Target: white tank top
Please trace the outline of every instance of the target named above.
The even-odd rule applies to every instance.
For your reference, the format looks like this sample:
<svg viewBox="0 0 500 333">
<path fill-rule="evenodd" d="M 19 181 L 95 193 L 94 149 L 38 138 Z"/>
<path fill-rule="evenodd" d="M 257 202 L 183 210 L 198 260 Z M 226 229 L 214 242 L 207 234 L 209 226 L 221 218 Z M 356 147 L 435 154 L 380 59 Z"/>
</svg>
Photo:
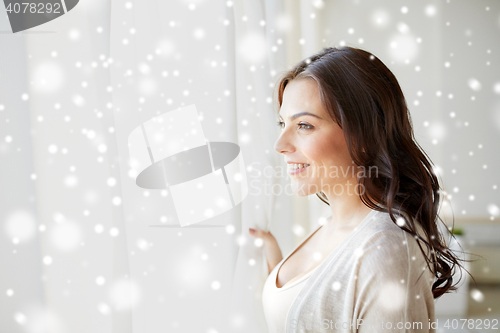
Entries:
<svg viewBox="0 0 500 333">
<path fill-rule="evenodd" d="M 286 260 L 305 242 L 311 237 L 314 232 L 318 230 L 321 226 L 310 233 L 308 237 L 300 244 L 272 270 L 265 282 L 263 289 L 262 296 L 263 308 L 269 331 L 269 333 L 284 333 L 287 314 L 290 307 L 307 280 L 311 275 L 321 264 L 314 268 L 314 269 L 298 279 L 279 288 L 276 285 L 277 274 L 279 269 Z"/>
</svg>

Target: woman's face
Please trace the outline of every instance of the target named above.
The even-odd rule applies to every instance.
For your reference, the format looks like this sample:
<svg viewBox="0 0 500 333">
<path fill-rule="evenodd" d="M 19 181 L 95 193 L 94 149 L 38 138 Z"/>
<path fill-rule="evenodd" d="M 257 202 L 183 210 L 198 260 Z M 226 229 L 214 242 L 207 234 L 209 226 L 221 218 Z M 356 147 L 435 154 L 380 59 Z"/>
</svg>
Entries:
<svg viewBox="0 0 500 333">
<path fill-rule="evenodd" d="M 282 132 L 275 144 L 275 150 L 282 154 L 288 166 L 288 174 L 292 180 L 292 187 L 295 193 L 302 196 L 310 195 L 322 191 L 328 195 L 343 195 L 348 190 L 347 183 L 350 179 L 352 184 L 356 184 L 355 177 L 357 171 L 348 151 L 343 131 L 337 123 L 331 119 L 327 112 L 320 103 L 319 92 L 316 82 L 310 79 L 297 79 L 288 83 L 284 91 L 282 103 L 279 115 L 282 127 Z M 293 170 L 294 164 L 307 164 L 301 168 Z"/>
</svg>

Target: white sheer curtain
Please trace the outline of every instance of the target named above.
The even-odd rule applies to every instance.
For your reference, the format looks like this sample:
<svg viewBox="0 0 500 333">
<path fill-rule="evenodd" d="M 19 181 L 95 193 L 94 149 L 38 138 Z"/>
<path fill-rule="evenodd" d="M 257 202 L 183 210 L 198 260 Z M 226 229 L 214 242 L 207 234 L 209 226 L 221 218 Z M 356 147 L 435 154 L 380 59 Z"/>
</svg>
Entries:
<svg viewBox="0 0 500 333">
<path fill-rule="evenodd" d="M 26 32 L 12 35 L 5 20 L 1 21 L 0 114 L 2 118 L 2 187 L 9 189 L 2 193 L 2 218 L 5 222 L 6 237 L 1 240 L 3 273 L 0 282 L 9 297 L 1 302 L 1 330 L 11 332 L 230 332 L 266 332 L 260 295 L 268 271 L 262 250 L 248 233 L 248 228 L 256 226 L 275 233 L 285 255 L 306 230 L 308 222 L 293 215 L 292 196 L 285 194 L 286 176 L 276 177 L 277 167 L 285 167 L 284 161 L 272 148 L 278 134 L 272 94 L 277 75 L 303 56 L 292 51 L 300 50 L 297 11 L 286 17 L 285 1 L 185 1 L 107 1 L 87 0 L 60 18 Z M 240 146 L 247 169 L 249 194 L 240 206 L 199 225 L 206 228 L 180 228 L 169 192 L 136 187 L 134 174 L 130 172 L 127 139 L 133 129 L 153 117 L 189 104 L 196 104 L 206 140 L 234 142 Z M 296 207 L 307 209 L 307 201 L 301 201 Z M 289 47 L 293 39 L 297 47 Z"/>
<path fill-rule="evenodd" d="M 241 225 L 243 235 L 248 235 L 248 228 L 256 226 L 265 231 L 271 229 L 271 221 L 278 223 L 278 215 L 285 224 L 290 224 L 291 200 L 282 200 L 278 214 L 274 214 L 274 193 L 284 187 L 283 179 L 273 178 L 273 174 L 281 165 L 278 154 L 272 148 L 277 135 L 276 117 L 272 102 L 273 78 L 278 70 L 284 69 L 285 50 L 276 47 L 276 42 L 283 34 L 276 30 L 274 18 L 283 12 L 283 3 L 276 1 L 236 1 L 226 9 L 228 26 L 233 27 L 227 30 L 227 53 L 234 79 L 230 84 L 237 89 L 233 100 L 238 120 L 238 133 L 250 133 L 252 142 L 246 151 L 252 163 L 249 180 L 253 194 L 248 197 L 242 205 Z M 238 255 L 233 282 L 231 305 L 231 330 L 239 332 L 266 332 L 267 328 L 262 310 L 261 290 L 268 273 L 266 261 L 262 254 L 261 248 L 255 247 L 253 237 L 249 237 L 247 246 L 241 247 Z M 242 120 L 248 121 L 249 125 L 243 126 Z M 276 52 L 270 52 L 274 45 Z"/>
</svg>

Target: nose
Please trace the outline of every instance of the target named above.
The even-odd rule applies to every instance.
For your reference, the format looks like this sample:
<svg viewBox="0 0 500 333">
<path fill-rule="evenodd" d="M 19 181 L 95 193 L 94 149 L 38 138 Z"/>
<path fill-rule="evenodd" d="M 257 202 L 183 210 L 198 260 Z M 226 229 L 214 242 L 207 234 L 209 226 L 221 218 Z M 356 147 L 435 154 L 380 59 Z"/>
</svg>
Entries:
<svg viewBox="0 0 500 333">
<path fill-rule="evenodd" d="M 274 148 L 278 153 L 293 152 L 295 149 L 289 137 L 288 136 L 286 131 L 283 131 L 280 135 L 276 141 L 274 145 Z"/>
</svg>

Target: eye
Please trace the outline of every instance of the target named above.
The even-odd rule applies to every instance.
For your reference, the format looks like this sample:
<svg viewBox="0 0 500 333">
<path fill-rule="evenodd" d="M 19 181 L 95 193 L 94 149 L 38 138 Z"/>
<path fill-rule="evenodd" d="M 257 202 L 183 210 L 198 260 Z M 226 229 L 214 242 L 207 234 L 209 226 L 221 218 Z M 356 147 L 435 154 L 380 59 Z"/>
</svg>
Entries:
<svg viewBox="0 0 500 333">
<path fill-rule="evenodd" d="M 308 130 L 313 129 L 313 126 L 309 125 L 310 124 L 302 123 L 302 122 L 298 124 L 299 128 L 304 130 Z"/>
<path fill-rule="evenodd" d="M 298 124 L 299 129 L 304 130 L 310 130 L 314 128 L 313 126 L 302 122 Z M 280 119 L 277 123 L 278 126 L 283 129 L 285 125 L 285 123 L 281 120 Z"/>
</svg>

